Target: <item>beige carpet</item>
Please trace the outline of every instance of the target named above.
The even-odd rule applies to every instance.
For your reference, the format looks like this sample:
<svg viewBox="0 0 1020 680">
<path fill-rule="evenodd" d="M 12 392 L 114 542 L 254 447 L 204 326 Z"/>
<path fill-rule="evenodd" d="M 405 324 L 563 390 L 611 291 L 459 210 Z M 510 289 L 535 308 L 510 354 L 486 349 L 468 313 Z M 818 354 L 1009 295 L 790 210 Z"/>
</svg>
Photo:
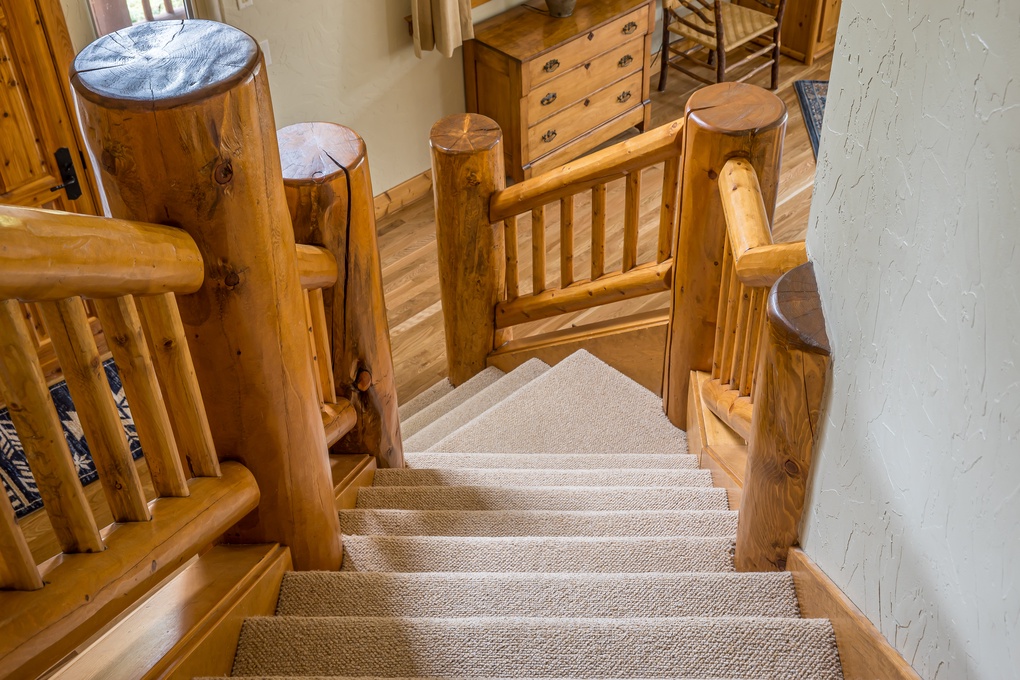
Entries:
<svg viewBox="0 0 1020 680">
<path fill-rule="evenodd" d="M 732 556 L 738 514 L 729 510 L 725 491 L 710 486 L 711 478 L 686 451 L 686 437 L 664 418 L 658 398 L 587 353 L 578 353 L 548 370 L 536 363 L 505 376 L 492 368 L 452 392 L 440 384 L 401 411 L 406 440 L 430 451 L 406 454 L 407 469 L 377 471 L 374 486 L 360 490 L 356 509 L 339 513 L 345 548 L 342 572 L 291 573 L 284 578 L 276 616 L 245 621 L 233 670 L 236 676 L 300 680 L 369 678 L 544 679 L 565 678 L 711 680 L 840 680 L 842 676 L 830 622 L 801 619 L 790 574 L 735 574 Z"/>
</svg>

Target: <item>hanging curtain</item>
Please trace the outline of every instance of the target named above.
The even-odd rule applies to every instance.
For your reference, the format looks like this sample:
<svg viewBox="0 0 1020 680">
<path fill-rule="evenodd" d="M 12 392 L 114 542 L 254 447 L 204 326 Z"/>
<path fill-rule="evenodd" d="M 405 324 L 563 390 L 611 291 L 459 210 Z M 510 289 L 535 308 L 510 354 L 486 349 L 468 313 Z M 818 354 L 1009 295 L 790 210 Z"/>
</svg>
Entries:
<svg viewBox="0 0 1020 680">
<path fill-rule="evenodd" d="M 415 53 L 420 58 L 425 51 L 437 50 L 447 57 L 451 57 L 455 49 L 462 45 L 463 41 L 473 38 L 473 28 L 471 12 L 471 0 L 412 0 L 412 13 Z"/>
</svg>

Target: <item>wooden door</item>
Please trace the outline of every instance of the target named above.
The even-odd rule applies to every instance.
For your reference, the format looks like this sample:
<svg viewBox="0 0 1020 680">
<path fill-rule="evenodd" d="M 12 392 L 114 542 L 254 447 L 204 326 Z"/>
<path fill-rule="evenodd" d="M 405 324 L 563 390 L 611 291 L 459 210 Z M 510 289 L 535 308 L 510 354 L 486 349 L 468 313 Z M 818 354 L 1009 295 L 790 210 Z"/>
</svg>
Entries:
<svg viewBox="0 0 1020 680">
<path fill-rule="evenodd" d="M 67 74 L 73 52 L 58 0 L 0 0 L 0 204 L 53 208 L 67 211 L 96 214 L 95 185 L 85 165 L 76 119 L 73 114 Z M 81 191 L 81 196 L 71 201 L 67 190 L 51 190 L 65 182 L 55 155 L 62 149 L 67 149 L 62 154 L 73 170 Z M 66 167 L 63 176 L 70 177 Z"/>
</svg>

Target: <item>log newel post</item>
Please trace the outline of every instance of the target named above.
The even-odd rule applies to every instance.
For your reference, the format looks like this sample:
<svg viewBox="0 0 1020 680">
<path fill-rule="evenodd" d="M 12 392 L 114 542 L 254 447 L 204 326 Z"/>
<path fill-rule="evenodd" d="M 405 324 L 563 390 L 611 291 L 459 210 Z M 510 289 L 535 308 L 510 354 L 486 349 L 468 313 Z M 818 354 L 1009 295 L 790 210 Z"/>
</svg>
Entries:
<svg viewBox="0 0 1020 680">
<path fill-rule="evenodd" d="M 374 454 L 380 467 L 403 467 L 403 452 L 397 412 L 397 398 L 377 239 L 374 201 L 366 146 L 362 138 L 347 127 L 331 123 L 301 123 L 284 128 L 278 132 L 285 189 L 297 242 L 324 246 L 336 256 L 339 272 L 337 284 L 322 291 L 332 351 L 333 373 L 338 396 L 351 400 L 358 414 L 357 426 L 334 446 L 332 451 Z"/>
<path fill-rule="evenodd" d="M 772 571 L 785 569 L 788 551 L 797 542 L 830 358 L 830 351 L 812 266 L 808 263 L 792 270 L 778 280 L 769 295 L 766 330 L 762 337 L 746 472 L 738 524 L 735 564 L 739 571 Z"/>
<path fill-rule="evenodd" d="M 726 161 L 734 157 L 747 157 L 757 172 L 770 222 L 776 202 L 782 146 L 787 117 L 786 105 L 775 95 L 759 87 L 740 83 L 721 83 L 698 90 L 687 102 L 685 136 L 678 233 L 674 237 L 674 277 L 663 376 L 663 403 L 666 414 L 677 427 L 687 429 L 688 397 L 691 371 L 710 371 L 712 364 L 726 228 L 717 182 Z"/>
<path fill-rule="evenodd" d="M 459 114 L 445 117 L 434 125 L 430 135 L 437 231 L 437 244 L 449 379 L 456 387 L 485 368 L 487 354 L 510 338 L 509 331 L 497 331 L 495 324 L 495 305 L 505 298 L 505 247 L 501 226 L 490 223 L 489 208 L 492 193 L 505 187 L 504 163 L 501 130 L 493 120 L 477 114 Z"/>
<path fill-rule="evenodd" d="M 226 534 L 227 542 L 261 543 L 278 542 L 290 547 L 296 569 L 338 569 L 342 556 L 338 522 L 308 339 L 292 229 L 285 196 L 267 75 L 258 45 L 242 31 L 210 21 L 149 22 L 100 38 L 77 56 L 71 75 L 88 148 L 102 185 L 109 212 L 114 216 L 181 227 L 196 240 L 204 261 L 206 278 L 199 292 L 177 298 L 219 457 L 241 461 L 257 479 L 261 497 L 259 507 Z"/>
</svg>

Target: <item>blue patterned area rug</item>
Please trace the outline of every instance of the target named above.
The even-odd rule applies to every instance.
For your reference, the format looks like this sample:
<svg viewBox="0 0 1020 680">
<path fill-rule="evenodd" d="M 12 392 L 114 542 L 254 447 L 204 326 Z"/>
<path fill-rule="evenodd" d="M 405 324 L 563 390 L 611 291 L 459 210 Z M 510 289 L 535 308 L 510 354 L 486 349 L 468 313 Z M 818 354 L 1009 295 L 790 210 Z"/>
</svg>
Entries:
<svg viewBox="0 0 1020 680">
<path fill-rule="evenodd" d="M 829 81 L 820 81 L 802 80 L 793 82 L 797 94 L 816 160 L 817 158 L 821 131 Z"/>
<path fill-rule="evenodd" d="M 0 475 L 17 517 L 22 517 L 42 507 L 42 500 L 7 409 L 3 407 L 0 411 Z M 86 442 L 79 419 L 71 399 L 67 385 L 62 380 L 49 389 L 64 431 L 72 457 L 83 485 L 89 484 L 99 479 Z M 103 364 L 125 430 L 132 455 L 137 460 L 142 454 L 132 418 L 116 366 L 111 358 Z"/>
</svg>

